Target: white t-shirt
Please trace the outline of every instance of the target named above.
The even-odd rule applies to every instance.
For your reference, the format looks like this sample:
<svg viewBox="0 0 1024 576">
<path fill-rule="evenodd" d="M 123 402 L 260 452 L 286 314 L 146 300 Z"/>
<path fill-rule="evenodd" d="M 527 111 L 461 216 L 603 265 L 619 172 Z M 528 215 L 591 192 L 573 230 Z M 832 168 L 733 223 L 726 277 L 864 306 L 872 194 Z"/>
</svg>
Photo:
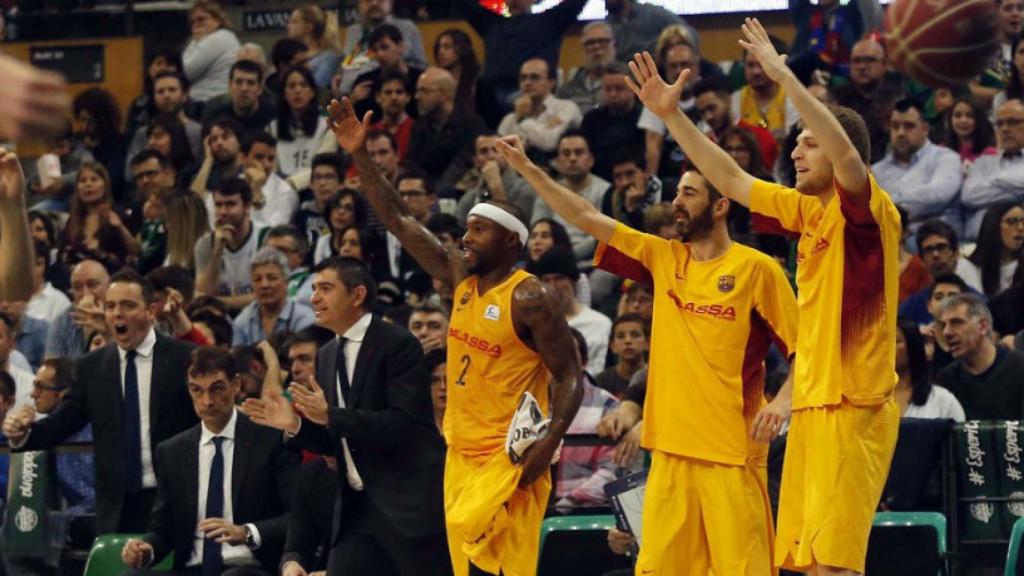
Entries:
<svg viewBox="0 0 1024 576">
<path fill-rule="evenodd" d="M 253 222 L 272 227 L 291 223 L 299 206 L 298 194 L 285 179 L 274 173 L 269 176 L 262 189 L 264 204 L 260 209 L 253 206 L 252 215 Z M 216 216 L 213 193 L 205 195 L 204 201 L 207 211 L 210 229 L 216 229 Z"/>
<path fill-rule="evenodd" d="M 582 308 L 580 313 L 574 317 L 567 319 L 570 327 L 579 331 L 587 342 L 588 358 L 586 369 L 590 374 L 598 374 L 604 370 L 610 336 L 612 321 L 605 315 L 590 308 Z"/>
<path fill-rule="evenodd" d="M 69 298 L 63 293 L 53 287 L 51 283 L 47 282 L 42 291 L 32 296 L 26 305 L 25 314 L 31 317 L 52 323 L 57 317 L 61 316 L 64 312 L 71 304 Z"/>
<path fill-rule="evenodd" d="M 984 293 L 979 269 L 965 257 L 959 257 L 954 273 L 958 276 L 970 287 L 980 293 Z"/>
<path fill-rule="evenodd" d="M 926 403 L 922 406 L 909 404 L 903 418 L 952 419 L 957 422 L 965 422 L 965 413 L 961 405 L 952 393 L 942 386 L 933 385 Z"/>
<path fill-rule="evenodd" d="M 982 288 L 981 273 L 981 269 L 971 261 L 965 258 L 960 258 L 957 268 L 957 274 L 961 276 L 966 282 L 980 292 L 984 293 Z M 997 293 L 1004 291 L 1012 285 L 1013 278 L 1018 266 L 1018 260 L 1015 260 L 1002 264 L 1000 271 L 1000 281 Z M 961 264 L 970 271 L 966 273 L 971 276 L 973 281 L 977 283 L 977 287 L 961 274 Z"/>
<path fill-rule="evenodd" d="M 317 121 L 316 129 L 313 135 L 307 135 L 298 127 L 293 126 L 291 132 L 292 140 L 282 140 L 278 133 L 277 120 L 272 120 L 268 126 L 268 130 L 277 140 L 277 158 L 280 172 L 286 177 L 290 176 L 302 170 L 310 167 L 313 157 L 320 151 L 325 137 L 329 132 L 325 117 L 320 116 Z"/>
<path fill-rule="evenodd" d="M 226 247 L 223 251 L 216 290 L 216 296 L 234 296 L 248 294 L 253 292 L 251 277 L 251 262 L 259 248 L 267 227 L 257 222 L 252 222 L 250 234 L 246 241 L 237 251 L 233 251 Z M 202 272 L 208 265 L 211 257 L 213 241 L 212 233 L 206 233 L 198 241 L 194 250 L 196 269 Z"/>
</svg>

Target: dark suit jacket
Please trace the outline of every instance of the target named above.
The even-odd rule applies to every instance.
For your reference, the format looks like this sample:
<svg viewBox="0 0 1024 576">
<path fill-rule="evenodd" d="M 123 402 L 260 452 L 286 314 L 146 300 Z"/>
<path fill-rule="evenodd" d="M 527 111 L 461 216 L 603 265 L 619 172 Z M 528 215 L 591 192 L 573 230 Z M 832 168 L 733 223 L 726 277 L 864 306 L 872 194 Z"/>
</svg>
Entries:
<svg viewBox="0 0 1024 576">
<path fill-rule="evenodd" d="M 122 459 L 122 394 L 120 356 L 116 344 L 110 344 L 79 359 L 76 366 L 77 376 L 76 382 L 56 411 L 46 418 L 33 423 L 28 441 L 20 450 L 41 450 L 60 444 L 87 424 L 91 424 L 95 443 L 96 489 L 96 533 L 117 532 L 124 497 Z M 158 333 L 154 348 L 149 407 L 150 445 L 154 453 L 159 443 L 198 423 L 187 388 L 187 365 L 194 345 L 163 336 Z"/>
<path fill-rule="evenodd" d="M 422 347 L 409 331 L 374 317 L 369 325 L 356 362 L 347 408 L 338 408 L 336 360 L 338 340 L 334 339 L 320 349 L 317 361 L 317 378 L 330 404 L 328 427 L 304 421 L 293 443 L 308 450 L 339 457 L 339 483 L 347 482 L 340 440 L 345 438 L 367 494 L 376 506 L 403 535 L 412 539 L 444 531 L 443 489 L 444 443 L 434 424 L 429 393 L 429 376 L 423 362 Z"/>
<path fill-rule="evenodd" d="M 282 568 L 288 561 L 296 561 L 308 572 L 326 569 L 328 555 L 330 551 L 335 503 L 338 485 L 338 472 L 328 467 L 324 459 L 318 458 L 301 465 L 297 471 L 287 521 L 287 535 L 281 562 Z"/>
<path fill-rule="evenodd" d="M 298 453 L 283 446 L 279 432 L 255 424 L 243 414 L 238 413 L 235 433 L 231 488 L 232 520 L 235 525 L 254 524 L 259 532 L 262 545 L 253 553 L 268 571 L 274 572 L 278 564 L 286 534 L 286 517 L 294 473 L 300 460 Z M 202 432 L 200 424 L 164 442 L 158 447 L 157 456 L 160 466 L 158 474 L 158 493 L 150 523 L 150 530 L 143 539 L 154 547 L 154 561 L 158 562 L 169 552 L 174 551 L 174 570 L 184 569 L 191 556 L 198 516 L 199 472 L 199 444 Z"/>
</svg>

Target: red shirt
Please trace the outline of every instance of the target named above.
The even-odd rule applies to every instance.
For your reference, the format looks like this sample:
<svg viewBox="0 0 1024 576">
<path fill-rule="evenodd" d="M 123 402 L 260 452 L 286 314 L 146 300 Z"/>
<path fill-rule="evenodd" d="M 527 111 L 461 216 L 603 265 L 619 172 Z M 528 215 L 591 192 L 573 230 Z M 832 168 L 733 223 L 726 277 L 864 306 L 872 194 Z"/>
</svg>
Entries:
<svg viewBox="0 0 1024 576">
<path fill-rule="evenodd" d="M 400 163 L 404 163 L 405 158 L 407 153 L 410 139 L 411 131 L 414 121 L 412 118 L 407 116 L 405 120 L 398 125 L 397 129 L 393 130 L 382 121 L 373 124 L 370 129 L 377 130 L 386 130 L 392 133 L 395 138 L 398 148 L 398 154 Z"/>
</svg>

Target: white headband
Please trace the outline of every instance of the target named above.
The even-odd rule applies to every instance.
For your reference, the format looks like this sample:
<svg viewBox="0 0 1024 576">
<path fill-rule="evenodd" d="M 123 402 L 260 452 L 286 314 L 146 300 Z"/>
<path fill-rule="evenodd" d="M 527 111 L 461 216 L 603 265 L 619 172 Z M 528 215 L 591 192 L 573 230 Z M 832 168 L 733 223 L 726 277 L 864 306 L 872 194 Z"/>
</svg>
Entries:
<svg viewBox="0 0 1024 576">
<path fill-rule="evenodd" d="M 524 247 L 529 237 L 529 232 L 525 225 L 517 218 L 507 211 L 495 205 L 487 203 L 478 203 L 472 208 L 467 217 L 475 215 L 489 219 L 495 222 L 508 230 L 516 233 Z"/>
</svg>

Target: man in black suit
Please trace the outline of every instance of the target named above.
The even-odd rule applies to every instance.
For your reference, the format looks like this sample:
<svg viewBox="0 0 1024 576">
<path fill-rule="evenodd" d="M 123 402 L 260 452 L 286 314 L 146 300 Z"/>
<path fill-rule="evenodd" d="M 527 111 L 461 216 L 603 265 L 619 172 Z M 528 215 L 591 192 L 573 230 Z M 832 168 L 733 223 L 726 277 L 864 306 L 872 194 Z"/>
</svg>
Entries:
<svg viewBox="0 0 1024 576">
<path fill-rule="evenodd" d="M 114 342 L 78 360 L 76 382 L 59 408 L 45 419 L 33 423 L 34 411 L 29 405 L 7 416 L 2 429 L 16 451 L 47 449 L 63 442 L 87 424 L 91 424 L 95 443 L 96 489 L 96 533 L 144 532 L 156 495 L 157 479 L 153 454 L 159 443 L 197 423 L 186 388 L 186 368 L 193 345 L 159 335 L 154 329 L 158 306 L 150 282 L 133 271 L 123 271 L 111 278 L 104 305 L 106 321 L 114 336 Z"/>
<path fill-rule="evenodd" d="M 148 532 L 142 539 L 129 539 L 122 551 L 122 559 L 132 570 L 126 574 L 149 574 L 144 568 L 173 551 L 175 573 L 191 576 L 264 576 L 276 572 L 286 534 L 286 516 L 294 472 L 299 462 L 299 454 L 283 446 L 277 431 L 256 424 L 235 409 L 234 400 L 242 385 L 234 360 L 228 352 L 212 347 L 202 347 L 192 353 L 188 371 L 188 389 L 200 424 L 160 444 L 156 454 L 160 463 L 158 493 Z"/>
<path fill-rule="evenodd" d="M 288 515 L 287 535 L 281 562 L 281 576 L 306 576 L 310 572 L 325 570 L 331 546 L 333 514 L 338 483 L 337 458 L 325 456 L 302 464 L 297 472 Z"/>
<path fill-rule="evenodd" d="M 367 267 L 354 258 L 334 257 L 322 261 L 315 269 L 313 303 L 317 323 L 340 336 L 319 350 L 316 378 L 309 387 L 294 384 L 289 389 L 302 418 L 279 392 L 271 391 L 261 400 L 249 399 L 245 407 L 253 420 L 285 431 L 294 445 L 338 458 L 339 487 L 328 575 L 365 574 L 433 575 L 451 573 L 444 531 L 443 500 L 444 444 L 433 422 L 428 378 L 418 341 L 406 330 L 376 318 L 368 311 L 377 289 Z"/>
</svg>

